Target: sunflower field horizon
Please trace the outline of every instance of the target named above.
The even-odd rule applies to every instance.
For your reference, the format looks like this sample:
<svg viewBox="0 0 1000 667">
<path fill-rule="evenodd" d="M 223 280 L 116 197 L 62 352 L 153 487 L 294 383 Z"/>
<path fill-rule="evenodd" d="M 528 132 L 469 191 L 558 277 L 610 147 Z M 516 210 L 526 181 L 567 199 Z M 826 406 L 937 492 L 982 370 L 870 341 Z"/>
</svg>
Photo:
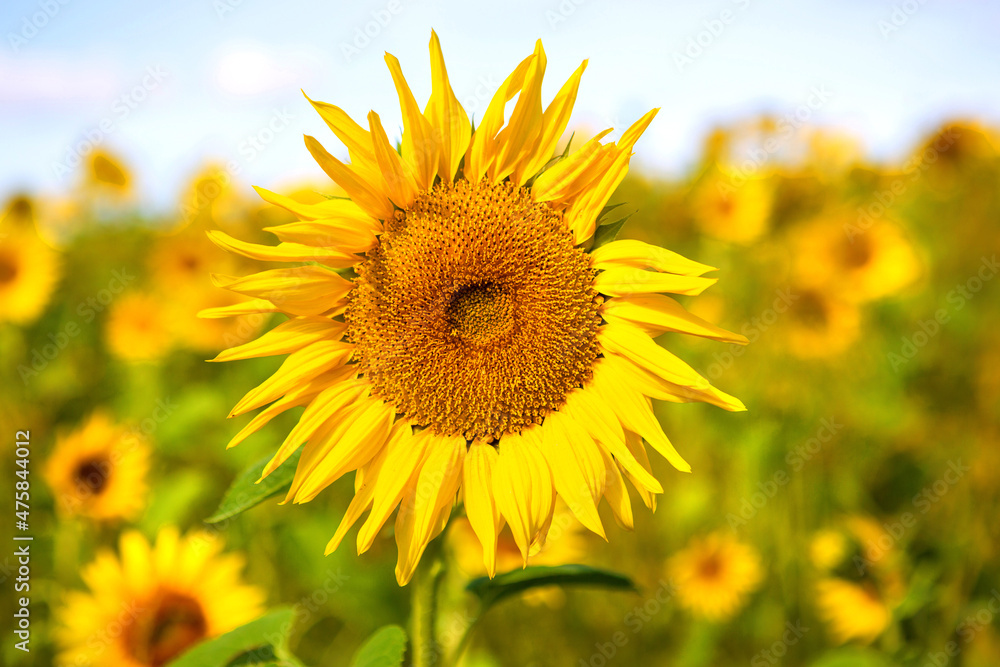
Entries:
<svg viewBox="0 0 1000 667">
<path fill-rule="evenodd" d="M 0 168 L 0 426 L 8 443 L 0 460 L 9 488 L 0 567 L 1 665 L 72 667 L 310 667 L 701 666 L 910 667 L 1000 664 L 999 448 L 1000 426 L 1000 113 L 993 6 L 972 2 L 949 14 L 924 1 L 808 8 L 741 0 L 667 7 L 572 1 L 498 9 L 379 0 L 352 7 L 185 1 L 168 9 L 38 2 L 12 6 L 0 61 L 9 139 Z"/>
</svg>

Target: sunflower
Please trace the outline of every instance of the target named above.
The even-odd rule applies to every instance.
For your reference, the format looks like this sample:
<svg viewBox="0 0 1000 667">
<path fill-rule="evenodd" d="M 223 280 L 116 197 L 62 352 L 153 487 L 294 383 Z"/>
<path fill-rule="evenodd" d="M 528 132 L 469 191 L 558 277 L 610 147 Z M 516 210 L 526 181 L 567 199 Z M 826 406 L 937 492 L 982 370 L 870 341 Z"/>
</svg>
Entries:
<svg viewBox="0 0 1000 667">
<path fill-rule="evenodd" d="M 113 422 L 105 413 L 95 412 L 81 428 L 59 437 L 45 465 L 45 477 L 62 512 L 104 521 L 135 518 L 145 505 L 150 452 L 147 442 L 136 432 Z"/>
<path fill-rule="evenodd" d="M 802 227 L 793 238 L 796 277 L 801 283 L 838 293 L 842 298 L 856 302 L 865 302 L 885 297 L 898 292 L 915 281 L 919 274 L 920 265 L 912 246 L 897 226 L 885 220 L 861 219 L 856 215 L 840 213 L 826 216 Z"/>
<path fill-rule="evenodd" d="M 131 292 L 117 297 L 110 307 L 105 334 L 107 344 L 110 352 L 116 357 L 129 362 L 150 362 L 158 360 L 168 352 L 173 342 L 170 323 L 162 306 L 162 300 L 151 294 L 139 292 Z"/>
<path fill-rule="evenodd" d="M 604 496 L 624 525 L 631 522 L 631 507 L 619 481 L 624 474 L 646 498 L 663 490 L 650 471 L 644 440 L 682 471 L 690 469 L 664 434 L 653 413 L 650 398 L 676 402 L 705 401 L 733 411 L 746 409 L 740 401 L 718 390 L 652 338 L 669 330 L 743 344 L 747 340 L 695 318 L 665 293 L 696 295 L 716 281 L 701 276 L 712 268 L 631 239 L 609 242 L 602 211 L 626 172 L 633 147 L 657 111 L 651 111 L 624 132 L 617 143 L 600 143 L 610 129 L 556 158 L 552 156 L 567 124 L 586 61 L 581 65 L 543 111 L 539 92 L 547 59 L 540 43 L 501 85 L 474 133 L 450 86 L 436 34 L 430 42 L 433 93 L 422 113 L 394 56 L 386 56 L 405 120 L 399 153 L 393 147 L 376 112 L 369 113 L 365 130 L 334 105 L 309 101 L 349 151 L 352 164 L 344 164 L 307 135 L 306 146 L 326 173 L 351 196 L 308 205 L 259 188 L 263 198 L 296 214 L 300 221 L 269 228 L 283 242 L 276 246 L 248 244 L 217 231 L 209 234 L 218 245 L 254 259 L 313 264 L 269 270 L 243 278 L 215 276 L 216 284 L 254 299 L 238 306 L 208 311 L 209 316 L 277 311 L 290 318 L 256 341 L 222 352 L 217 361 L 290 354 L 276 373 L 237 404 L 231 417 L 271 404 L 235 437 L 230 447 L 283 411 L 304 404 L 305 412 L 262 473 L 268 475 L 305 444 L 286 502 L 307 502 L 348 471 L 356 470 L 356 494 L 326 551 L 333 551 L 365 510 L 371 510 L 358 535 L 358 551 L 366 551 L 396 506 L 397 581 L 407 583 L 426 546 L 445 527 L 458 494 L 483 548 L 486 571 L 495 574 L 498 532 L 508 524 L 523 560 L 545 540 L 558 494 L 584 526 L 604 537 L 597 506 Z M 505 126 L 504 108 L 515 95 L 518 99 Z"/>
<path fill-rule="evenodd" d="M 260 590 L 240 581 L 243 558 L 233 554 L 221 555 L 221 541 L 207 533 L 194 533 L 182 538 L 174 527 L 160 529 L 154 547 L 137 531 L 122 534 L 119 547 L 120 557 L 109 551 L 104 551 L 80 573 L 90 592 L 69 592 L 62 608 L 57 611 L 58 626 L 55 636 L 61 647 L 57 664 L 69 666 L 134 667 L 160 667 L 200 642 L 227 632 L 254 619 L 262 613 L 264 597 Z"/>
<path fill-rule="evenodd" d="M 860 313 L 856 305 L 820 289 L 796 286 L 791 289 L 794 299 L 788 308 L 789 319 L 785 327 L 788 349 L 795 356 L 805 359 L 832 357 L 842 353 L 856 341 L 860 333 Z"/>
<path fill-rule="evenodd" d="M 6 221 L 0 229 L 0 322 L 7 321 L 21 325 L 28 324 L 36 319 L 46 307 L 60 276 L 60 263 L 58 254 L 47 246 L 30 227 L 10 224 Z"/>
<path fill-rule="evenodd" d="M 719 164 L 704 177 L 694 191 L 692 203 L 694 217 L 702 231 L 721 240 L 743 244 L 748 244 L 760 238 L 768 229 L 772 207 L 774 189 L 770 178 L 765 174 L 754 173 L 746 175 Z"/>
<path fill-rule="evenodd" d="M 668 563 L 667 570 L 676 588 L 679 604 L 694 614 L 716 622 L 728 619 L 744 605 L 749 594 L 756 590 L 762 579 L 762 571 L 759 556 L 752 547 L 738 541 L 732 536 L 717 532 L 701 538 L 696 538 L 682 551 L 673 556 Z"/>
<path fill-rule="evenodd" d="M 844 643 L 852 639 L 857 639 L 868 644 L 884 631 L 890 621 L 891 611 L 870 582 L 856 583 L 837 578 L 827 578 L 817 582 L 817 604 L 820 614 L 828 625 L 831 633 L 838 643 Z"/>
</svg>

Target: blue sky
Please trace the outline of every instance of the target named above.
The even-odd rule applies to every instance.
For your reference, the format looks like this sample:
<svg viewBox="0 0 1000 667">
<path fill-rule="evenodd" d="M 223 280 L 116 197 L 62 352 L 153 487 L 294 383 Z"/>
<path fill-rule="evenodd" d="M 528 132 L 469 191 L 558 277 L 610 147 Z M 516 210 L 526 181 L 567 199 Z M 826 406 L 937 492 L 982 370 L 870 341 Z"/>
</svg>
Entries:
<svg viewBox="0 0 1000 667">
<path fill-rule="evenodd" d="M 397 55 L 419 101 L 430 92 L 427 44 L 432 26 L 440 36 L 455 92 L 470 112 L 480 117 L 494 89 L 540 37 L 549 57 L 545 98 L 549 98 L 585 57 L 590 60 L 577 103 L 576 121 L 592 127 L 625 127 L 650 107 L 663 108 L 637 149 L 636 161 L 674 174 L 690 166 L 711 126 L 765 111 L 787 116 L 812 100 L 808 123 L 847 130 L 860 138 L 873 158 L 895 160 L 943 118 L 963 117 L 1000 124 L 1000 3 L 968 0 L 806 0 L 712 0 L 704 2 L 600 2 L 594 0 L 488 3 L 400 0 L 341 3 L 300 0 L 270 4 L 260 0 L 184 0 L 162 3 L 68 0 L 6 0 L 0 22 L 0 195 L 15 191 L 58 192 L 72 185 L 74 156 L 87 150 L 87 136 L 122 155 L 138 174 L 140 191 L 157 205 L 166 208 L 192 173 L 209 158 L 235 164 L 240 182 L 271 186 L 321 175 L 303 146 L 302 133 L 314 134 L 336 154 L 346 154 L 298 92 L 342 106 L 359 120 L 375 108 L 389 132 L 398 131 L 401 116 L 382 53 Z"/>
</svg>

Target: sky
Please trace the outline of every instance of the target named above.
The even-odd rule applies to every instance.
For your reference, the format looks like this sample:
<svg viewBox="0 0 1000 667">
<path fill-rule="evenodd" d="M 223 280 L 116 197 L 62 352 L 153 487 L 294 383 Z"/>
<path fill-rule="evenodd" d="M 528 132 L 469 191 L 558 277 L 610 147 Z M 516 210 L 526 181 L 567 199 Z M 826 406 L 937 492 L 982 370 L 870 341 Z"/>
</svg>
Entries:
<svg viewBox="0 0 1000 667">
<path fill-rule="evenodd" d="M 663 108 L 637 147 L 636 163 L 669 174 L 680 174 L 694 163 L 705 137 L 714 126 L 764 112 L 856 135 L 874 160 L 900 160 L 917 141 L 946 119 L 962 118 L 1000 125 L 1000 3 L 984 0 L 726 0 L 660 2 L 576 0 L 490 3 L 408 0 L 353 2 L 234 0 L 175 0 L 168 3 L 78 0 L 4 0 L 0 22 L 0 197 L 14 192 L 57 193 L 73 186 L 78 162 L 96 145 L 121 156 L 134 173 L 144 201 L 166 208 L 198 169 L 211 160 L 226 165 L 238 182 L 270 187 L 323 176 L 303 146 L 302 134 L 314 135 L 338 157 L 347 154 L 299 92 L 342 107 L 360 122 L 374 108 L 391 136 L 400 132 L 398 101 L 382 55 L 397 55 L 417 99 L 423 103 L 431 92 L 427 46 L 432 28 L 439 34 L 455 94 L 472 116 L 480 118 L 495 89 L 541 38 L 549 58 L 542 100 L 546 102 L 584 59 L 590 59 L 576 104 L 575 123 L 592 128 L 616 127 L 619 132 L 652 107 Z"/>
</svg>

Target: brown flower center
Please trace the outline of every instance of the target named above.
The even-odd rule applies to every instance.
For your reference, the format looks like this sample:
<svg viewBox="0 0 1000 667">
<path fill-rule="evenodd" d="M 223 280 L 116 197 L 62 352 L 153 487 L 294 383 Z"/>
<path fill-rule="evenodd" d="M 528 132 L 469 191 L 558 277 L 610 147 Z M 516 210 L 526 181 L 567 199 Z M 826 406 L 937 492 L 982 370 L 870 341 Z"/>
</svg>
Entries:
<svg viewBox="0 0 1000 667">
<path fill-rule="evenodd" d="M 205 638 L 208 632 L 208 625 L 201 604 L 190 596 L 167 591 L 161 593 L 146 606 L 140 606 L 139 613 L 125 631 L 125 641 L 131 655 L 141 664 L 153 667 L 161 667 Z"/>
<path fill-rule="evenodd" d="M 15 280 L 19 272 L 19 265 L 16 258 L 6 253 L 0 253 L 0 285 L 9 283 Z"/>
<path fill-rule="evenodd" d="M 459 182 L 453 185 L 440 185 L 418 196 L 412 207 L 388 222 L 379 244 L 360 267 L 346 316 L 350 338 L 357 346 L 354 358 L 373 385 L 373 393 L 394 404 L 399 412 L 438 433 L 494 438 L 539 422 L 550 411 L 562 405 L 568 392 L 589 380 L 599 350 L 596 341 L 600 303 L 588 254 L 575 246 L 563 219 L 546 204 L 535 203 L 528 191 L 505 184 Z"/>
<path fill-rule="evenodd" d="M 74 469 L 73 479 L 81 493 L 88 495 L 99 495 L 106 487 L 111 475 L 112 467 L 109 460 L 104 457 L 94 457 L 83 461 Z"/>
</svg>

